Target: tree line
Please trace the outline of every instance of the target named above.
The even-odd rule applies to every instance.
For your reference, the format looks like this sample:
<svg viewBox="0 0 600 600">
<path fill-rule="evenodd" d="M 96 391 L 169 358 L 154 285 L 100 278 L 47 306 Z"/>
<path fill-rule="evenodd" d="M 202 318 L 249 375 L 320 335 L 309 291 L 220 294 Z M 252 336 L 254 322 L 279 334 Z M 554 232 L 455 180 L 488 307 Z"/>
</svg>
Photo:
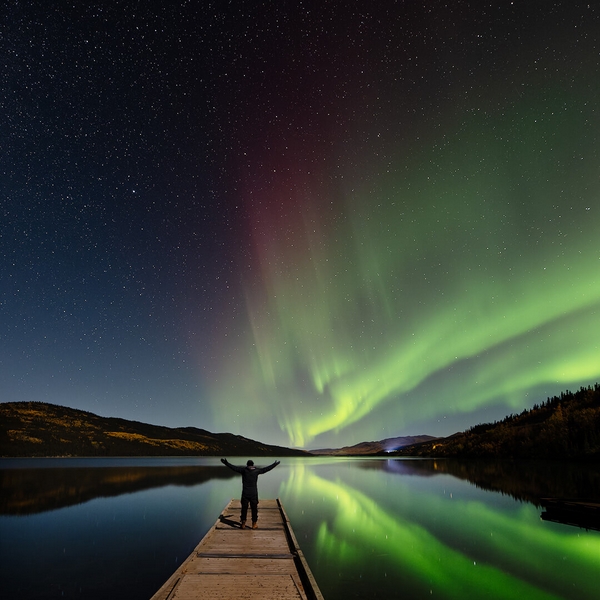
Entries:
<svg viewBox="0 0 600 600">
<path fill-rule="evenodd" d="M 400 455 L 517 458 L 575 458 L 600 459 L 600 383 L 592 386 L 582 387 L 576 392 L 566 391 L 517 414 L 510 414 L 502 420 L 476 425 L 465 431 L 446 438 L 398 450 Z"/>
</svg>

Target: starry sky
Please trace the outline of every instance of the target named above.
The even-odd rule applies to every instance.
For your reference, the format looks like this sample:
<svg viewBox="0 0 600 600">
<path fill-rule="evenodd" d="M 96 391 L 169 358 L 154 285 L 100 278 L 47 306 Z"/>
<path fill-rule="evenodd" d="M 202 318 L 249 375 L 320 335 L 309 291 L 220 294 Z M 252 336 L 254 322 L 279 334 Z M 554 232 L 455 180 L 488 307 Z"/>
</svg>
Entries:
<svg viewBox="0 0 600 600">
<path fill-rule="evenodd" d="M 416 1 L 107 1 L 7 0 L 0 10 L 0 146 L 0 401 L 44 401 L 149 423 L 229 431 L 270 443 L 313 448 L 346 445 L 400 435 L 445 435 L 528 408 L 549 396 L 600 380 L 600 5 L 576 0 Z"/>
</svg>

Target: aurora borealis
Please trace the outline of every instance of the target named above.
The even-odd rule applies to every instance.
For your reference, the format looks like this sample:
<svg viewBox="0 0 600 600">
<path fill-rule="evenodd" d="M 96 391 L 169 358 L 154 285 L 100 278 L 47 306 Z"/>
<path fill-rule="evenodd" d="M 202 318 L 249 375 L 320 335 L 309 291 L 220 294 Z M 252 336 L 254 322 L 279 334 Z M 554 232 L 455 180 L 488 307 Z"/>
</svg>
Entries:
<svg viewBox="0 0 600 600">
<path fill-rule="evenodd" d="M 269 235 L 258 232 L 259 285 L 253 280 L 246 290 L 252 330 L 239 359 L 231 362 L 236 374 L 225 371 L 223 401 L 249 395 L 264 404 L 264 412 L 277 411 L 279 423 L 300 446 L 322 433 L 356 424 L 372 436 L 393 435 L 393 429 L 368 428 L 369 422 L 385 423 L 388 418 L 396 428 L 444 413 L 467 412 L 491 402 L 504 402 L 506 408 L 524 406 L 528 391 L 556 382 L 563 386 L 596 378 L 600 367 L 599 324 L 600 279 L 596 278 L 600 250 L 587 176 L 571 162 L 563 169 L 548 155 L 535 178 L 514 158 L 514 144 L 536 146 L 536 139 L 514 142 L 500 162 L 495 131 L 509 128 L 499 118 L 496 128 L 477 123 L 464 127 L 463 135 L 492 150 L 469 150 L 470 144 L 447 135 L 447 150 L 437 153 L 435 173 L 382 175 L 371 190 L 345 189 L 335 217 L 321 216 L 309 200 L 297 197 L 293 212 L 282 217 L 288 228 L 267 224 Z M 564 192 L 548 182 L 561 169 L 560 181 L 578 201 L 564 203 Z M 252 402 L 237 408 L 242 418 L 250 419 L 257 403 Z M 575 153 L 566 133 L 555 142 L 568 153 Z M 457 168 L 453 155 L 459 155 L 465 166 Z M 277 402 L 282 395 L 291 399 L 290 403 Z M 469 164 L 479 165 L 472 174 Z"/>
<path fill-rule="evenodd" d="M 43 400 L 146 422 L 232 432 L 267 442 L 308 447 L 339 446 L 400 435 L 444 435 L 527 408 L 563 390 L 593 383 L 600 377 L 600 16 L 597 6 L 583 2 L 384 2 L 371 6 L 358 2 L 244 3 L 190 3 L 73 7 L 65 2 L 3 8 L 5 75 L 2 174 L 1 401 Z"/>
</svg>

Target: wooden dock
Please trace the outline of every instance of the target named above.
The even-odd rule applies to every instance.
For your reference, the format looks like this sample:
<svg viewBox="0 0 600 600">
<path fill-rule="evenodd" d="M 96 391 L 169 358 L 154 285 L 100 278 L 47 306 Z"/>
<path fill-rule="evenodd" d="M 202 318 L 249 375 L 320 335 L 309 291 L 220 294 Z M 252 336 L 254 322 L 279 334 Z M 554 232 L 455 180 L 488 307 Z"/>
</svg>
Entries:
<svg viewBox="0 0 600 600">
<path fill-rule="evenodd" d="M 230 600 L 249 599 L 272 600 L 324 600 L 322 595 L 303 556 L 281 502 L 277 500 L 260 500 L 258 527 L 255 531 L 251 527 L 241 530 L 239 521 L 240 500 L 232 500 L 191 554 L 150 600 L 178 600 L 207 599 Z"/>
<path fill-rule="evenodd" d="M 543 498 L 539 500 L 545 511 L 540 516 L 544 520 L 556 522 L 588 529 L 600 531 L 600 502 L 592 500 L 576 500 L 553 498 Z"/>
</svg>

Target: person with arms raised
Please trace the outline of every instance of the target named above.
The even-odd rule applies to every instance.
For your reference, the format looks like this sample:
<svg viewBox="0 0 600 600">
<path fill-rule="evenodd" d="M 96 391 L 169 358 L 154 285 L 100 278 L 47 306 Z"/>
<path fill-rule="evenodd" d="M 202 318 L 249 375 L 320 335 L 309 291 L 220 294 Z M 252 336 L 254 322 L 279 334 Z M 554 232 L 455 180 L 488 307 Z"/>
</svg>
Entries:
<svg viewBox="0 0 600 600">
<path fill-rule="evenodd" d="M 257 484 L 258 476 L 271 470 L 281 463 L 277 460 L 269 466 L 257 468 L 252 460 L 248 460 L 246 466 L 239 466 L 231 464 L 223 457 L 220 462 L 234 471 L 241 474 L 242 478 L 241 513 L 240 519 L 241 523 L 241 528 L 244 529 L 246 525 L 248 506 L 251 508 L 252 522 L 252 528 L 257 530 L 258 512 L 258 493 Z"/>
</svg>

